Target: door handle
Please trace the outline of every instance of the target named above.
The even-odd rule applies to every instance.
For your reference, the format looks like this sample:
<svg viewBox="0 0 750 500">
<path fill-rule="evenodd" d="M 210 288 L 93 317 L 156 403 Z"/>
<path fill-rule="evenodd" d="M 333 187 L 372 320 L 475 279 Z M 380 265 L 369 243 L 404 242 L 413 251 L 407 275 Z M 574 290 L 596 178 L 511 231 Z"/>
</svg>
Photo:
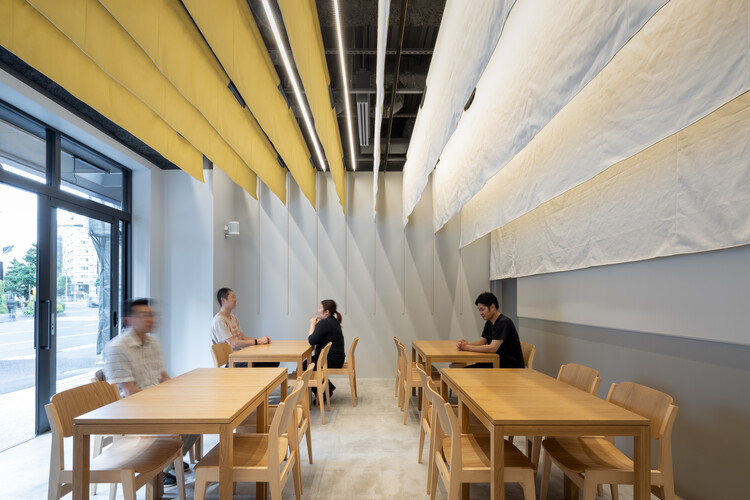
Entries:
<svg viewBox="0 0 750 500">
<path fill-rule="evenodd" d="M 35 339 L 35 341 L 37 337 L 39 341 L 38 348 L 44 350 L 49 350 L 50 348 L 52 332 L 54 328 L 53 319 L 51 308 L 51 300 L 38 300 L 37 324 L 38 334 Z"/>
</svg>

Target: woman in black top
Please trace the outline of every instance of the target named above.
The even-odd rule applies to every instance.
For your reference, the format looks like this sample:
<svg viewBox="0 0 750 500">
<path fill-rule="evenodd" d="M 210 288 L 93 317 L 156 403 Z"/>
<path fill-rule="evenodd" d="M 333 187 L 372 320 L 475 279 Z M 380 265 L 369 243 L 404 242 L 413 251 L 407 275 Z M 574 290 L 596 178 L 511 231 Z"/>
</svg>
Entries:
<svg viewBox="0 0 750 500">
<path fill-rule="evenodd" d="M 344 339 L 341 327 L 341 314 L 337 312 L 337 306 L 335 301 L 330 299 L 326 299 L 319 304 L 316 316 L 310 319 L 310 327 L 308 335 L 308 340 L 311 345 L 315 346 L 315 350 L 312 359 L 316 366 L 316 371 L 318 366 L 318 359 L 323 348 L 331 341 L 332 345 L 328 353 L 327 359 L 329 368 L 341 368 L 345 361 L 345 348 Z M 335 389 L 334 385 L 329 379 L 329 394 L 332 395 Z"/>
</svg>

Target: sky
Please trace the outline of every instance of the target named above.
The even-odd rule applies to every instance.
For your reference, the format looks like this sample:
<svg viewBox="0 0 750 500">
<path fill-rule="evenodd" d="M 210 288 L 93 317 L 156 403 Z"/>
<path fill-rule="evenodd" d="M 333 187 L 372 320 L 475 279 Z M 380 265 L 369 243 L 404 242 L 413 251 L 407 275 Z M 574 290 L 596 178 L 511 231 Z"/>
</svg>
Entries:
<svg viewBox="0 0 750 500">
<path fill-rule="evenodd" d="M 3 247 L 14 245 L 13 251 L 0 256 L 0 260 L 4 262 L 6 271 L 14 257 L 20 260 L 26 252 L 37 240 L 37 199 L 35 194 L 5 185 L 0 183 L 0 254 Z"/>
</svg>

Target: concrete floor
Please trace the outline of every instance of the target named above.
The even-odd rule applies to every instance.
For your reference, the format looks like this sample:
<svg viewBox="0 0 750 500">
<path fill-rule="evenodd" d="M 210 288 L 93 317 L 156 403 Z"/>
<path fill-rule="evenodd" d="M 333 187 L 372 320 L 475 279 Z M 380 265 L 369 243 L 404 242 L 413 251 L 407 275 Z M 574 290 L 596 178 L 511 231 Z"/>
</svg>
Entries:
<svg viewBox="0 0 750 500">
<path fill-rule="evenodd" d="M 417 464 L 419 427 L 419 415 L 416 408 L 416 398 L 412 398 L 407 426 L 402 425 L 403 416 L 393 395 L 394 379 L 359 379 L 359 396 L 356 408 L 352 408 L 347 378 L 335 378 L 337 390 L 332 402 L 332 410 L 326 413 L 326 426 L 321 425 L 319 409 L 315 408 L 312 414 L 313 450 L 314 465 L 308 464 L 305 446 L 302 451 L 303 498 L 328 500 L 429 498 L 426 492 L 427 464 Z M 0 469 L 5 480 L 0 497 L 15 500 L 40 500 L 46 498 L 50 448 L 50 437 L 48 433 L 0 453 Z M 562 499 L 562 476 L 554 466 L 548 499 Z M 255 489 L 253 484 L 238 484 L 236 499 L 253 499 Z M 489 485 L 471 485 L 471 499 L 485 499 L 489 497 Z M 507 500 L 521 500 L 523 496 L 519 485 L 509 484 L 506 488 Z M 186 472 L 187 498 L 193 498 L 194 471 Z M 203 439 L 206 452 L 217 443 L 217 436 L 208 435 Z M 632 500 L 632 488 L 623 485 L 620 489 L 620 499 Z M 283 499 L 294 499 L 293 483 L 290 479 L 283 493 Z M 207 499 L 218 499 L 218 484 L 208 487 Z M 102 485 L 94 499 L 108 499 L 108 486 Z M 164 498 L 177 498 L 177 487 L 166 488 Z M 437 499 L 446 499 L 447 495 L 444 487 L 439 482 Z M 138 499 L 144 499 L 145 487 L 138 492 Z M 66 443 L 66 451 L 71 451 L 73 443 Z M 605 498 L 610 499 L 609 490 L 605 488 Z M 521 447 L 522 439 L 516 438 L 517 445 Z M 123 498 L 118 487 L 118 498 Z"/>
</svg>

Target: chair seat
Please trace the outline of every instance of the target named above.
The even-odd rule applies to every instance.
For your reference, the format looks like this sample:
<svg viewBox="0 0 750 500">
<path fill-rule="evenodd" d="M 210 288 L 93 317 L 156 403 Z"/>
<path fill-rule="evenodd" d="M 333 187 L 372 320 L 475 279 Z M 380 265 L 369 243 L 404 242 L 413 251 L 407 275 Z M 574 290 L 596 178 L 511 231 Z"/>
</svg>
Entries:
<svg viewBox="0 0 750 500">
<path fill-rule="evenodd" d="M 238 434 L 234 436 L 233 447 L 233 466 L 235 470 L 246 469 L 268 469 L 268 434 Z M 214 468 L 218 469 L 219 463 L 219 446 L 217 445 L 208 452 L 196 467 L 196 471 L 200 468 Z M 288 445 L 287 438 L 282 436 L 279 440 L 279 456 L 281 462 L 286 456 Z"/>
<path fill-rule="evenodd" d="M 563 437 L 561 438 L 547 438 L 542 441 L 543 448 L 564 468 L 577 473 L 601 470 L 627 472 L 633 472 L 633 462 L 612 443 L 606 439 L 594 437 Z"/>
<path fill-rule="evenodd" d="M 116 441 L 91 461 L 91 472 L 127 469 L 134 469 L 137 474 L 151 471 L 168 461 L 178 450 L 182 450 L 183 442 L 179 436 L 126 436 Z"/>
<path fill-rule="evenodd" d="M 489 469 L 491 465 L 490 457 L 491 451 L 490 440 L 488 436 L 475 436 L 471 434 L 461 434 L 462 456 L 463 469 Z M 504 440 L 504 461 L 505 467 L 512 468 L 522 468 L 535 469 L 529 458 L 510 442 Z M 443 452 L 447 462 L 450 466 L 450 452 L 452 441 L 452 437 L 445 437 L 443 440 Z"/>
<path fill-rule="evenodd" d="M 331 373 L 338 374 L 342 374 L 349 371 L 349 362 L 345 361 L 342 367 L 336 368 L 328 368 L 330 374 Z"/>
</svg>

